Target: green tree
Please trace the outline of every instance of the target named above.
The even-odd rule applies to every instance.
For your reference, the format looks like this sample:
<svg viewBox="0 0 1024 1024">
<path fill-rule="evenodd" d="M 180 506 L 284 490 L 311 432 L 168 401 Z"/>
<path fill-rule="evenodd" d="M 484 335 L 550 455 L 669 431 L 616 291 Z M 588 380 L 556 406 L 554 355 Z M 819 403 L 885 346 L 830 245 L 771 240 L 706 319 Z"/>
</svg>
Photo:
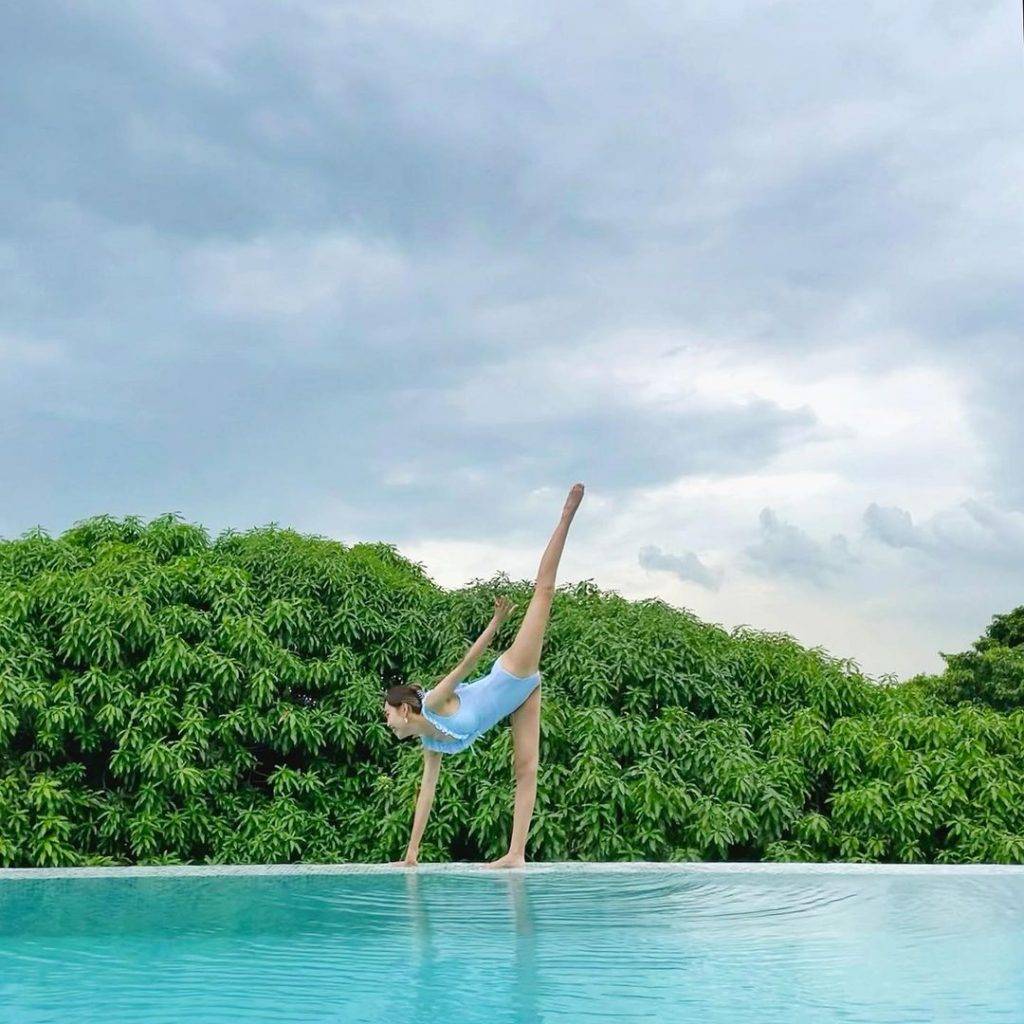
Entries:
<svg viewBox="0 0 1024 1024">
<path fill-rule="evenodd" d="M 422 763 L 418 744 L 397 744 L 382 722 L 382 688 L 399 679 L 430 685 L 461 657 L 501 593 L 525 610 L 532 584 L 501 575 L 449 592 L 389 544 L 346 545 L 272 526 L 217 536 L 169 514 L 152 520 L 95 516 L 54 538 L 39 529 L 0 544 L 0 864 L 10 866 L 201 862 L 376 861 L 395 859 L 407 838 Z M 544 660 L 540 782 L 529 853 L 538 860 L 737 859 L 1024 862 L 1024 707 L 1021 703 L 1024 608 L 997 617 L 970 653 L 948 656 L 944 674 L 885 685 L 864 677 L 854 663 L 801 647 L 787 634 L 721 629 L 659 600 L 630 602 L 587 581 L 557 590 Z M 446 764 L 420 858 L 489 860 L 503 852 L 512 811 L 510 730 L 497 727 Z M 519 621 L 508 621 L 494 643 L 494 656 L 511 641 Z"/>
</svg>

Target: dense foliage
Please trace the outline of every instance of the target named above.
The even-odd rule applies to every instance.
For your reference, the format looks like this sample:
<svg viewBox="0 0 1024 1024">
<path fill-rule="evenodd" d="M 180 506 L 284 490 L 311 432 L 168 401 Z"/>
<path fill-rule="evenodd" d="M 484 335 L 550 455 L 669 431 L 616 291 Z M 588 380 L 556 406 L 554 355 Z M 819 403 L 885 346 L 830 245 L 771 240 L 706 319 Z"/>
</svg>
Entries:
<svg viewBox="0 0 1024 1024">
<path fill-rule="evenodd" d="M 10 866 L 196 862 L 379 861 L 400 857 L 408 836 L 422 762 L 418 742 L 397 743 L 383 725 L 382 688 L 403 678 L 430 685 L 459 659 L 489 618 L 495 593 L 507 593 L 524 611 L 531 585 L 501 575 L 454 592 L 443 590 L 387 544 L 345 545 L 272 527 L 211 537 L 201 528 L 166 515 L 151 522 L 103 517 L 86 520 L 55 539 L 39 530 L 0 544 L 0 864 Z M 927 861 L 1024 861 L 1024 608 L 998 618 L 971 652 L 949 657 L 945 674 L 886 686 L 861 677 L 856 667 L 779 635 L 711 626 L 658 600 L 631 602 L 586 582 L 558 589 L 545 652 L 541 774 L 530 846 L 532 860 L 829 859 Z M 433 813 L 420 851 L 423 860 L 492 858 L 506 849 L 512 809 L 511 732 L 499 726 L 443 766 Z M 509 644 L 519 622 L 511 620 L 498 636 L 493 655 Z"/>
</svg>

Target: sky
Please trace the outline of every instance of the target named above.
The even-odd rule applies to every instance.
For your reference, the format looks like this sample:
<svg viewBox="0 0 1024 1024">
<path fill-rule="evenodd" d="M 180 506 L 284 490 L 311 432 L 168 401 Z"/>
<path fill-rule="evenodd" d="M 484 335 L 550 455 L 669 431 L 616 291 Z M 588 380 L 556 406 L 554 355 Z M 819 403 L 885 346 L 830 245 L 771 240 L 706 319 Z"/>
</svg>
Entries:
<svg viewBox="0 0 1024 1024">
<path fill-rule="evenodd" d="M 12 538 L 37 525 L 57 534 L 88 515 L 175 513 L 212 531 L 273 523 L 342 540 L 392 542 L 446 588 L 503 573 L 530 580 L 573 481 L 588 485 L 560 566 L 560 583 L 589 579 L 632 600 L 655 596 L 715 623 L 787 633 L 882 678 L 942 669 L 941 653 L 966 649 L 996 614 L 1024 603 L 1024 476 L 1018 456 L 1024 425 L 1024 154 L 1020 12 L 1011 5 L 968 0 L 892 3 L 673 0 L 614 4 L 281 2 L 39 2 L 0 9 L 0 537 Z"/>
</svg>

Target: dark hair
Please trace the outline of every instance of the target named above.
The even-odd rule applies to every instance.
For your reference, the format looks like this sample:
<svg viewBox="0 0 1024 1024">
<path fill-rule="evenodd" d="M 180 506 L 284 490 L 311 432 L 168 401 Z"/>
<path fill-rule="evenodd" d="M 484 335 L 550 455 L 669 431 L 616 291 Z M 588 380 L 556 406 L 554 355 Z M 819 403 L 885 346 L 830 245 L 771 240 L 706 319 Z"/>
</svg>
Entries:
<svg viewBox="0 0 1024 1024">
<path fill-rule="evenodd" d="M 385 699 L 387 703 L 397 708 L 403 703 L 407 704 L 417 712 L 421 712 L 424 693 L 422 687 L 411 685 L 391 685 L 385 692 Z"/>
</svg>

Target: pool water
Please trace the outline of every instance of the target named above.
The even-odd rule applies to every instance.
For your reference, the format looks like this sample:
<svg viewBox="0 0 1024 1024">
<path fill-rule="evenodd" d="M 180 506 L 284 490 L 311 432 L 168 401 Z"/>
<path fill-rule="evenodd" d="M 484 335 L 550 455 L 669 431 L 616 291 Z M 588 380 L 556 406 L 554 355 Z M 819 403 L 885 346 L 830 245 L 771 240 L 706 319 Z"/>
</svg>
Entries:
<svg viewBox="0 0 1024 1024">
<path fill-rule="evenodd" d="M 0 1021 L 7 1022 L 325 1022 L 551 1022 L 630 1021 L 717 1024 L 828 1024 L 834 1022 L 977 1024 L 1024 1021 L 1024 869 L 914 869 L 833 866 L 538 865 L 501 873 L 469 865 L 228 873 L 104 872 L 0 872 Z"/>
</svg>

